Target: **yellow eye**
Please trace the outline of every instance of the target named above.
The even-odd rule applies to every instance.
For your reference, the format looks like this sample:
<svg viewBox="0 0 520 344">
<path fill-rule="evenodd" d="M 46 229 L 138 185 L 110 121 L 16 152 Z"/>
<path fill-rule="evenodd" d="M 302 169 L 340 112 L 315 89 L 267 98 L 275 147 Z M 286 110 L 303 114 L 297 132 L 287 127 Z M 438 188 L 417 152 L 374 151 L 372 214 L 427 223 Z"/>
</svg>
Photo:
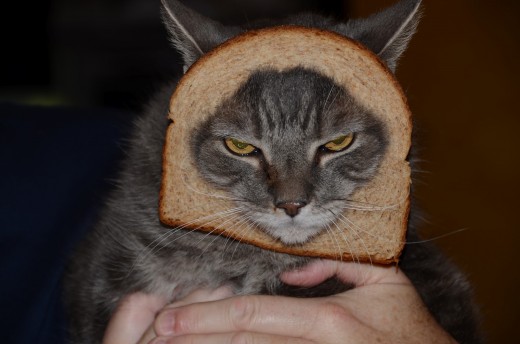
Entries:
<svg viewBox="0 0 520 344">
<path fill-rule="evenodd" d="M 252 153 L 256 150 L 256 147 L 248 143 L 243 142 L 233 138 L 225 138 L 225 143 L 228 149 L 232 152 L 239 155 L 248 155 Z"/>
<path fill-rule="evenodd" d="M 354 134 L 353 133 L 349 133 L 349 134 L 341 136 L 325 144 L 324 147 L 328 150 L 334 152 L 338 152 L 343 150 L 347 148 L 352 142 L 354 138 Z"/>
</svg>

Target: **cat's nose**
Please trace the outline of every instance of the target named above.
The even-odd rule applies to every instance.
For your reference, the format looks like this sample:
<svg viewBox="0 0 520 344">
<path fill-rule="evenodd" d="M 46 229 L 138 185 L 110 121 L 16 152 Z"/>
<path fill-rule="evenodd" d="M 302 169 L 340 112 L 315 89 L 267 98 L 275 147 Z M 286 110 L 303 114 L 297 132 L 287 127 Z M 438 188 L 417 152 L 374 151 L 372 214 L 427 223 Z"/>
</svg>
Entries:
<svg viewBox="0 0 520 344">
<path fill-rule="evenodd" d="M 299 214 L 300 209 L 306 205 L 308 203 L 304 202 L 280 202 L 276 204 L 276 207 L 279 208 L 284 209 L 284 210 L 288 216 L 294 217 Z"/>
</svg>

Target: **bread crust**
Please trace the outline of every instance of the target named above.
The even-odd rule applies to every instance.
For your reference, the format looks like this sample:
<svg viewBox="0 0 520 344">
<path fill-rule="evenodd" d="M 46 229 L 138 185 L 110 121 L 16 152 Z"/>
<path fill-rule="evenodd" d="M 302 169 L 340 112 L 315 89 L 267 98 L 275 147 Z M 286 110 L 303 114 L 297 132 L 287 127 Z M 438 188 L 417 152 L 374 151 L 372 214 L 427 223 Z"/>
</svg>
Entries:
<svg viewBox="0 0 520 344">
<path fill-rule="evenodd" d="M 197 230 L 219 235 L 224 235 L 266 249 L 290 254 L 341 260 L 350 260 L 385 264 L 397 262 L 404 246 L 410 205 L 409 195 L 410 179 L 410 168 L 406 160 L 411 142 L 411 115 L 404 92 L 392 73 L 378 57 L 359 43 L 333 32 L 319 29 L 294 26 L 281 26 L 247 32 L 225 42 L 203 56 L 192 65 L 180 81 L 171 99 L 169 117 L 172 121 L 168 128 L 163 154 L 163 177 L 161 186 L 159 211 L 161 221 L 168 226 Z M 194 126 L 208 116 L 225 97 L 232 94 L 255 68 L 273 68 L 282 70 L 299 66 L 311 68 L 331 78 L 344 87 L 363 105 L 383 119 L 390 131 L 389 151 L 375 179 L 365 190 L 356 193 L 357 199 L 367 204 L 376 204 L 383 210 L 370 212 L 355 210 L 345 212 L 360 229 L 342 228 L 341 235 L 348 239 L 346 246 L 338 247 L 338 240 L 323 233 L 305 244 L 288 246 L 272 238 L 260 230 L 252 228 L 245 233 L 233 229 L 233 223 L 205 223 L 199 218 L 212 211 L 230 209 L 233 205 L 228 201 L 220 200 L 194 193 L 193 189 L 215 194 L 221 192 L 206 183 L 195 173 L 188 174 L 186 170 L 196 171 L 189 157 L 188 145 L 185 137 Z M 220 94 L 214 93 L 205 83 L 219 83 Z M 313 49 L 318 47 L 329 53 L 324 57 Z M 356 67 L 343 65 L 346 60 Z M 250 50 L 256 46 L 256 53 Z"/>
</svg>

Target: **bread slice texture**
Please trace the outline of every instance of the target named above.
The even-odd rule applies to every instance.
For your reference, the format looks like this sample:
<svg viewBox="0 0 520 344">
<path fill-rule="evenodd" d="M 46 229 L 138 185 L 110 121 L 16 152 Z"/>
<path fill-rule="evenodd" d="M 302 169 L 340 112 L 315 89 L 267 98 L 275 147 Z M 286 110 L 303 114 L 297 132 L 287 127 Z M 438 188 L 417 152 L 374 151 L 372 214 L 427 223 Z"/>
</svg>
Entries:
<svg viewBox="0 0 520 344">
<path fill-rule="evenodd" d="M 332 32 L 295 26 L 283 26 L 244 33 L 224 43 L 202 57 L 191 67 L 180 81 L 171 99 L 169 113 L 172 122 L 167 129 L 163 160 L 163 172 L 159 211 L 161 221 L 169 226 L 201 231 L 225 236 L 266 249 L 296 255 L 383 264 L 397 262 L 404 245 L 409 211 L 410 168 L 407 159 L 411 143 L 411 114 L 401 87 L 392 74 L 378 57 L 359 43 Z M 267 68 L 282 71 L 297 67 L 302 67 L 314 70 L 330 78 L 343 87 L 364 107 L 385 123 L 389 138 L 388 150 L 374 179 L 352 196 L 351 208 L 342 214 L 346 220 L 330 230 L 325 230 L 307 243 L 296 245 L 285 245 L 249 223 L 228 216 L 236 206 L 224 192 L 206 182 L 198 173 L 189 150 L 190 133 L 213 113 L 223 100 L 232 96 L 254 71 Z"/>
</svg>

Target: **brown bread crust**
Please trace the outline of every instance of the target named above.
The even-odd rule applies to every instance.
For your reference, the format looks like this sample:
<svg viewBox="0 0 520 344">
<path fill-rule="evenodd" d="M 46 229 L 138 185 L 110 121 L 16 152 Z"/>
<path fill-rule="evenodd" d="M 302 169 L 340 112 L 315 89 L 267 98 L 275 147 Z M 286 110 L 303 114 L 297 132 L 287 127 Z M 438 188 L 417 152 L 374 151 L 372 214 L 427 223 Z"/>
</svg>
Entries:
<svg viewBox="0 0 520 344">
<path fill-rule="evenodd" d="M 165 225 L 227 236 L 266 249 L 297 255 L 385 264 L 397 262 L 405 241 L 409 209 L 410 168 L 406 160 L 411 142 L 411 115 L 404 92 L 393 75 L 378 57 L 359 43 L 332 32 L 318 29 L 293 26 L 278 27 L 246 32 L 222 44 L 202 57 L 191 67 L 180 81 L 171 99 L 169 117 L 172 121 L 168 129 L 163 156 L 163 177 L 160 195 L 160 219 Z M 338 236 L 322 233 L 303 245 L 288 246 L 272 238 L 260 230 L 253 228 L 242 230 L 243 224 L 216 220 L 208 222 L 201 219 L 212 213 L 233 208 L 233 204 L 225 199 L 205 196 L 204 194 L 221 195 L 220 191 L 204 182 L 198 175 L 189 154 L 187 140 L 190 130 L 212 113 L 221 100 L 232 95 L 251 72 L 259 68 L 271 68 L 282 70 L 298 66 L 313 69 L 331 78 L 348 90 L 360 104 L 382 119 L 386 126 L 390 136 L 389 150 L 374 181 L 355 194 L 353 198 L 361 204 L 376 205 L 379 210 L 350 210 L 343 213 L 353 222 L 352 226 L 342 228 Z"/>
</svg>

